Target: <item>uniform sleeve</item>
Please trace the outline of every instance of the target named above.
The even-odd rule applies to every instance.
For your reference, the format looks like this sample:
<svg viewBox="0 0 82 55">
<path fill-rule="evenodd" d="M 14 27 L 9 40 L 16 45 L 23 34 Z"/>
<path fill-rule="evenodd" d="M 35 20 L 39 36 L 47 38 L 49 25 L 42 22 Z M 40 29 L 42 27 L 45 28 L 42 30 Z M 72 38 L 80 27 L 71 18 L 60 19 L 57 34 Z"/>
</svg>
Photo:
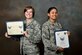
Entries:
<svg viewBox="0 0 82 55">
<path fill-rule="evenodd" d="M 33 43 L 39 43 L 41 39 L 41 29 L 39 24 L 36 24 L 34 27 L 33 31 L 28 38 L 29 41 Z"/>
<path fill-rule="evenodd" d="M 18 41 L 20 41 L 20 39 L 21 35 L 14 35 L 16 36 L 12 36 L 11 39 Z"/>
<path fill-rule="evenodd" d="M 42 29 L 42 40 L 45 47 L 46 48 L 49 50 L 53 51 L 57 50 L 57 45 L 56 47 L 55 43 L 53 43 L 50 39 L 50 35 L 49 30 L 47 26 L 43 26 Z"/>
</svg>

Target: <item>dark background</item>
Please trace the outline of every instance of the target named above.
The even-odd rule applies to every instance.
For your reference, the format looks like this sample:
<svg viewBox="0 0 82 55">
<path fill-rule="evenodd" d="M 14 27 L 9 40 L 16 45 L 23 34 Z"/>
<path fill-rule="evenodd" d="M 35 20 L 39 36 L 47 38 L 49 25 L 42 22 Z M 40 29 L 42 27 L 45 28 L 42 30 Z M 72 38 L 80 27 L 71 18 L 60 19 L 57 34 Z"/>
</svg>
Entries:
<svg viewBox="0 0 82 55">
<path fill-rule="evenodd" d="M 23 10 L 27 5 L 31 5 L 35 8 L 36 14 L 35 13 L 35 18 L 39 23 L 40 21 L 41 26 L 47 19 L 47 11 L 49 7 L 54 6 L 58 8 L 59 14 L 58 21 L 62 24 L 64 28 L 69 30 L 71 33 L 71 35 L 69 39 L 70 39 L 70 47 L 69 49 L 65 49 L 65 51 L 64 55 L 82 55 L 82 0 L 0 0 L 0 55 L 19 55 L 19 41 L 14 40 L 6 38 L 5 36 L 4 38 L 4 34 L 6 31 L 6 26 L 5 22 L 7 21 L 11 21 L 14 20 L 12 21 L 16 20 L 14 21 L 19 20 L 23 20 L 24 17 Z M 44 47 L 42 46 L 44 45 L 40 44 L 40 47 L 42 47 L 41 49 Z M 42 51 L 41 52 L 42 54 Z"/>
</svg>

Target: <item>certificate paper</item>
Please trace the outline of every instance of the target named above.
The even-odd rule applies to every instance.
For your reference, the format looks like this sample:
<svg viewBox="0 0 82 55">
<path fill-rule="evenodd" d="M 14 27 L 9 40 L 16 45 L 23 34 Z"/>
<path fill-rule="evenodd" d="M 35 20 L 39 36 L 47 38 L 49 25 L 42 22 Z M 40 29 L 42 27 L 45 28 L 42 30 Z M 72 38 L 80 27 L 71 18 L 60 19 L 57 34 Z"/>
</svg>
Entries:
<svg viewBox="0 0 82 55">
<path fill-rule="evenodd" d="M 67 31 L 57 31 L 59 32 L 55 32 L 56 40 L 56 45 L 63 48 L 68 48 L 69 47 L 69 43 Z"/>
<path fill-rule="evenodd" d="M 13 21 L 11 22 L 6 22 L 8 35 L 22 35 L 24 30 L 24 29 L 23 25 L 24 27 L 23 21 Z"/>
</svg>

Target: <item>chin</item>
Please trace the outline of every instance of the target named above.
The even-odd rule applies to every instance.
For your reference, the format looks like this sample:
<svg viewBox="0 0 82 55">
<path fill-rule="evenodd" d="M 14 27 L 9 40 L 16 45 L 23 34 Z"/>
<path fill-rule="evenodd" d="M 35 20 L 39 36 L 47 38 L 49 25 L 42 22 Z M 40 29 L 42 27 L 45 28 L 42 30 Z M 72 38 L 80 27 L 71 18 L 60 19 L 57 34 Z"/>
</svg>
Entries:
<svg viewBox="0 0 82 55">
<path fill-rule="evenodd" d="M 27 19 L 31 19 L 33 17 L 27 17 Z"/>
</svg>

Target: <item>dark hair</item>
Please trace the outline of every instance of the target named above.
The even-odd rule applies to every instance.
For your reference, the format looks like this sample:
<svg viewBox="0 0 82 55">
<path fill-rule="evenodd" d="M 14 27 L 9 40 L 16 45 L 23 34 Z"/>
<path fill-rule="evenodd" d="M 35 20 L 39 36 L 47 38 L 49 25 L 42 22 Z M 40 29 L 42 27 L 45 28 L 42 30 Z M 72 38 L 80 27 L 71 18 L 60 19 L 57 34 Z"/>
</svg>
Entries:
<svg viewBox="0 0 82 55">
<path fill-rule="evenodd" d="M 25 10 L 24 8 L 24 14 L 28 9 L 32 9 L 33 16 L 31 17 L 34 17 L 35 13 L 35 11 L 33 7 L 31 6 L 26 6 Z"/>
<path fill-rule="evenodd" d="M 53 9 L 57 9 L 56 10 L 58 14 L 58 9 L 55 7 L 50 7 L 47 12 L 47 13 L 51 13 L 49 12 Z"/>
</svg>

